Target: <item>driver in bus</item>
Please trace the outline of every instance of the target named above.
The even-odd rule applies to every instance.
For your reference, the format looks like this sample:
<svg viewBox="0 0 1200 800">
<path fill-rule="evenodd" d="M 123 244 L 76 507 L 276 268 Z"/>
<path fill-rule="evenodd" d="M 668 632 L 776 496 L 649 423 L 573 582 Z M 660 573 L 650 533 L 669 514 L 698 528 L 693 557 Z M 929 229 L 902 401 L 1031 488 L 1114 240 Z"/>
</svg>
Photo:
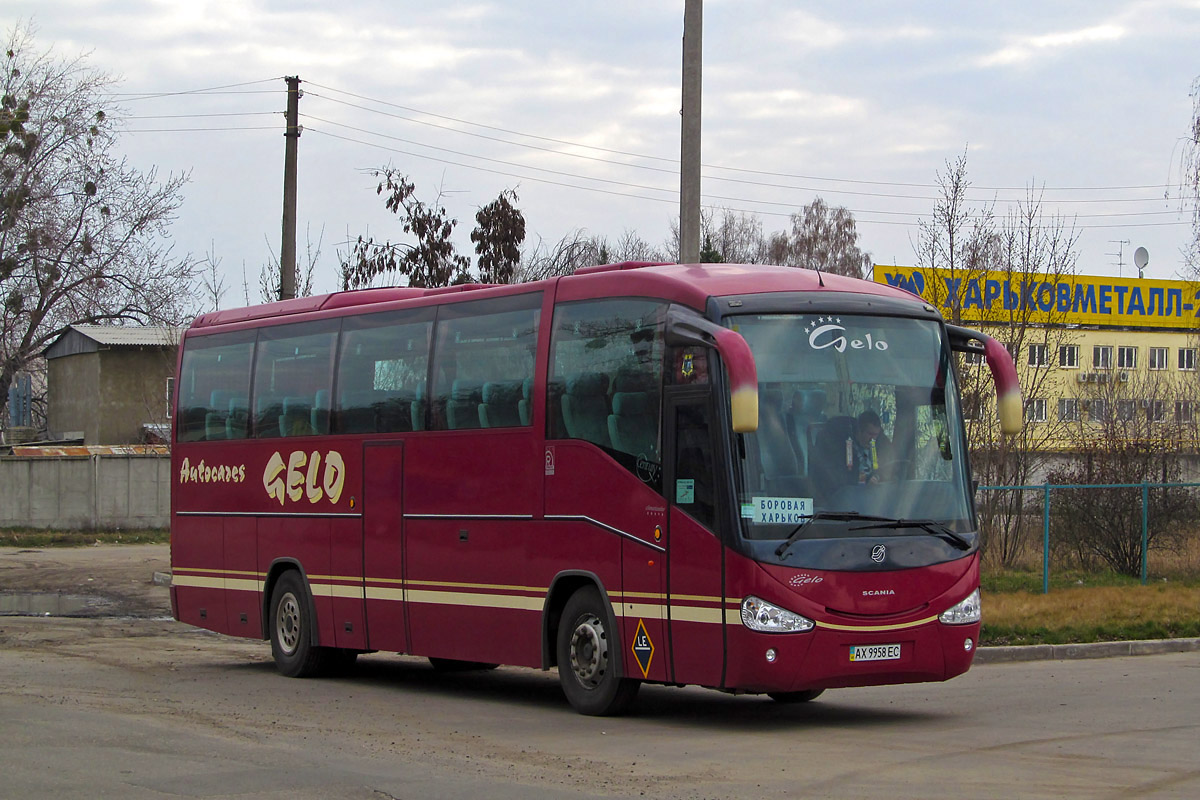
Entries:
<svg viewBox="0 0 1200 800">
<path fill-rule="evenodd" d="M 835 418 L 826 423 L 821 433 L 818 451 L 821 455 L 819 462 L 821 488 L 826 492 L 834 492 L 841 486 L 856 484 L 871 485 L 879 483 L 882 478 L 880 466 L 885 463 L 892 444 L 883 431 L 882 421 L 876 412 L 867 409 L 855 418 L 843 416 Z"/>
</svg>

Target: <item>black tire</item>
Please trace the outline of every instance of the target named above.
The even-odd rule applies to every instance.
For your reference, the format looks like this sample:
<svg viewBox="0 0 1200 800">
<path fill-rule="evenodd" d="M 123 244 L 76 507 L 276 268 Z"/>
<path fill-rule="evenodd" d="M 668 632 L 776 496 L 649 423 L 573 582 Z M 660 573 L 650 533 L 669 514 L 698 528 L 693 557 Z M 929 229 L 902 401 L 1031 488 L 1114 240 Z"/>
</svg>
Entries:
<svg viewBox="0 0 1200 800">
<path fill-rule="evenodd" d="M 820 696 L 826 690 L 822 689 L 812 689 L 803 691 L 789 692 L 782 692 L 768 693 L 768 696 L 776 702 L 784 704 L 805 703 L 810 702 Z"/>
<path fill-rule="evenodd" d="M 435 671 L 440 672 L 485 671 L 496 669 L 499 665 L 495 663 L 458 660 L 432 657 L 428 657 L 430 664 Z"/>
<path fill-rule="evenodd" d="M 564 609 L 557 634 L 556 652 L 560 682 L 567 699 L 575 710 L 584 715 L 599 716 L 619 715 L 630 707 L 641 685 L 639 680 L 619 677 L 621 652 L 619 635 L 610 628 L 610 613 L 597 588 L 589 586 L 577 590 L 569 599 Z"/>
<path fill-rule="evenodd" d="M 269 629 L 273 657 L 278 670 L 285 676 L 299 678 L 316 677 L 334 672 L 344 672 L 352 668 L 357 656 L 357 651 L 312 646 L 313 624 L 310 599 L 305 583 L 298 572 L 293 570 L 281 575 L 274 587 L 270 606 Z"/>
</svg>

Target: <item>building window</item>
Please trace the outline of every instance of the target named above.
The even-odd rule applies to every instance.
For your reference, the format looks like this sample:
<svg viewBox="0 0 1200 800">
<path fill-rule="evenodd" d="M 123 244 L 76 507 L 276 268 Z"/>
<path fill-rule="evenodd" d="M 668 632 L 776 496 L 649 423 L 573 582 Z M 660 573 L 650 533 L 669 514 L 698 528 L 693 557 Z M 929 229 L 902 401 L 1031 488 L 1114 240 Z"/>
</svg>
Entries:
<svg viewBox="0 0 1200 800">
<path fill-rule="evenodd" d="M 1028 400 L 1026 404 L 1026 422 L 1045 422 L 1047 418 L 1047 400 L 1043 398 L 1034 398 Z"/>
<path fill-rule="evenodd" d="M 1183 424 L 1191 424 L 1194 420 L 1193 409 L 1193 405 L 1191 401 L 1175 401 L 1175 422 Z"/>
<path fill-rule="evenodd" d="M 1068 422 L 1074 422 L 1079 420 L 1079 401 L 1075 398 L 1061 398 L 1058 402 L 1058 417 L 1059 421 Z"/>
<path fill-rule="evenodd" d="M 1128 422 L 1133 420 L 1135 412 L 1135 401 L 1131 400 L 1118 400 L 1116 404 L 1116 417 L 1118 421 Z"/>
<path fill-rule="evenodd" d="M 1093 349 L 1093 369 L 1112 369 L 1112 346 L 1096 345 Z"/>
<path fill-rule="evenodd" d="M 985 357 L 982 352 L 974 351 L 968 351 L 963 354 L 964 358 L 963 363 L 969 366 L 978 366 L 985 363 Z"/>
<path fill-rule="evenodd" d="M 1178 353 L 1178 369 L 1185 371 L 1194 371 L 1196 367 L 1196 348 L 1179 348 Z"/>
<path fill-rule="evenodd" d="M 1028 364 L 1032 367 L 1044 367 L 1048 366 L 1048 346 L 1045 344 L 1033 344 L 1028 346 Z"/>
<path fill-rule="evenodd" d="M 1059 347 L 1059 366 L 1062 368 L 1078 368 L 1079 364 L 1079 345 L 1063 345 Z"/>
<path fill-rule="evenodd" d="M 1107 420 L 1108 416 L 1108 407 L 1106 399 L 1098 398 L 1090 401 L 1089 410 L 1089 417 L 1092 422 L 1101 422 Z"/>
<path fill-rule="evenodd" d="M 1149 359 L 1148 366 L 1150 370 L 1165 370 L 1168 366 L 1168 358 L 1169 348 L 1165 347 L 1151 347 L 1149 350 Z"/>
<path fill-rule="evenodd" d="M 1118 356 L 1118 369 L 1131 370 L 1136 369 L 1137 365 L 1137 348 L 1129 346 L 1122 346 L 1118 348 L 1117 358 Z"/>
</svg>

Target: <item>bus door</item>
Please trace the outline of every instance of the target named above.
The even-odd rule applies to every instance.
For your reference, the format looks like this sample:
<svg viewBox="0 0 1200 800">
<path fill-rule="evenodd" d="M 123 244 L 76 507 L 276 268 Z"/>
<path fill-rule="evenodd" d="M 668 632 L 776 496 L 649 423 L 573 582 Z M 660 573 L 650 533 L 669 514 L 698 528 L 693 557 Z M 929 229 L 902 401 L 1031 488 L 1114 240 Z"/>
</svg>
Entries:
<svg viewBox="0 0 1200 800">
<path fill-rule="evenodd" d="M 670 388 L 666 400 L 666 441 L 664 493 L 669 507 L 668 579 L 670 640 L 674 681 L 712 686 L 722 686 L 725 660 L 723 578 L 723 546 L 718 534 L 721 507 L 718 476 L 719 450 L 714 439 L 713 407 L 708 385 Z"/>
<path fill-rule="evenodd" d="M 370 649 L 400 652 L 408 651 L 408 643 L 403 581 L 404 572 L 403 535 L 403 482 L 404 442 L 367 442 L 363 449 L 362 561 L 365 587 L 368 645 Z"/>
</svg>

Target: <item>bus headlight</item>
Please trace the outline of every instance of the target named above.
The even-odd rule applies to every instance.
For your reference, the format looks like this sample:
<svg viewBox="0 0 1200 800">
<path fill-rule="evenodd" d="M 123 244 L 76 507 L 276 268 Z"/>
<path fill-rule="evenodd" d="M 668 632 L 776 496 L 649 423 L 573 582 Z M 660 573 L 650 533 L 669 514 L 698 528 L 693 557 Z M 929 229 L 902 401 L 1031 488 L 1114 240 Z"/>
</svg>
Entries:
<svg viewBox="0 0 1200 800">
<path fill-rule="evenodd" d="M 952 625 L 970 624 L 980 622 L 981 618 L 981 601 L 980 592 L 977 588 L 965 599 L 941 614 L 939 618 L 942 623 Z"/>
<path fill-rule="evenodd" d="M 816 623 L 809 619 L 753 596 L 747 596 L 741 604 L 741 618 L 744 625 L 752 630 L 769 633 L 781 633 L 804 632 L 812 629 Z"/>
</svg>

